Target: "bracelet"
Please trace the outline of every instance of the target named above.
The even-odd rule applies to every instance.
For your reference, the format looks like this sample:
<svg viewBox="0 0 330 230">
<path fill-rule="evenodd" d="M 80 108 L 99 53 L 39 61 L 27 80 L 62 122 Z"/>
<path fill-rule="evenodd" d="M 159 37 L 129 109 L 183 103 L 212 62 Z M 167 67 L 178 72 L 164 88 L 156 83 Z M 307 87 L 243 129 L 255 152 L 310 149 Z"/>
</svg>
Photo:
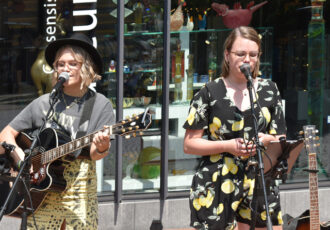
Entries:
<svg viewBox="0 0 330 230">
<path fill-rule="evenodd" d="M 106 154 L 108 151 L 108 149 L 104 150 L 106 151 L 100 152 L 99 151 L 96 147 L 96 153 L 100 155 Z"/>
</svg>

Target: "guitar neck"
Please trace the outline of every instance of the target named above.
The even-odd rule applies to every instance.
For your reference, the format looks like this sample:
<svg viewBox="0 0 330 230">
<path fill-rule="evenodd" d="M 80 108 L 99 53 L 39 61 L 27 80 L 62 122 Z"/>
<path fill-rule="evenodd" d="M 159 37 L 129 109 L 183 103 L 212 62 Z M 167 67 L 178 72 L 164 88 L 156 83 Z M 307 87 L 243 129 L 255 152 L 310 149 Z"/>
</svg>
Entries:
<svg viewBox="0 0 330 230">
<path fill-rule="evenodd" d="M 309 170 L 310 170 L 309 174 L 309 178 L 310 198 L 310 229 L 313 230 L 319 230 L 320 228 L 319 208 L 318 193 L 318 183 L 317 168 L 317 164 L 316 153 L 309 153 Z"/>
<path fill-rule="evenodd" d="M 94 135 L 98 132 L 102 130 L 103 132 L 106 128 L 102 129 L 82 137 L 76 139 L 72 141 L 62 145 L 56 148 L 54 148 L 43 153 L 41 157 L 41 163 L 43 164 L 47 164 L 68 154 L 76 151 L 90 145 L 92 143 Z M 106 129 L 109 129 L 110 136 L 112 133 L 112 126 L 110 126 Z"/>
<path fill-rule="evenodd" d="M 130 118 L 121 121 L 111 126 L 107 126 L 99 130 L 85 136 L 76 139 L 60 146 L 47 151 L 41 154 L 41 164 L 47 164 L 68 154 L 83 148 L 87 146 L 91 145 L 94 136 L 97 132 L 102 131 L 107 131 L 111 135 L 118 135 L 123 136 L 124 134 L 126 138 L 130 138 L 130 136 L 136 137 L 139 130 L 140 134 L 139 135 L 142 135 L 142 131 L 147 129 L 151 123 L 151 114 L 148 113 L 148 108 L 145 112 L 138 115 L 134 115 Z"/>
</svg>

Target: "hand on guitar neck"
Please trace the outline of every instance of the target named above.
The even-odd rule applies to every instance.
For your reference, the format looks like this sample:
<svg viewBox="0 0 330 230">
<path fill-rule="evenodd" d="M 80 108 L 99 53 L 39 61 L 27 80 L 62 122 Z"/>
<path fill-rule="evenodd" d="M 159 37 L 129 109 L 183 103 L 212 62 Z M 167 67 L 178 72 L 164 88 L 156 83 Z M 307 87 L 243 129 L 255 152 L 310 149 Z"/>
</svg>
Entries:
<svg viewBox="0 0 330 230">
<path fill-rule="evenodd" d="M 98 160 L 103 158 L 107 155 L 108 155 L 111 144 L 110 139 L 110 127 L 105 125 L 103 130 L 101 130 L 94 135 L 93 140 L 91 147 L 90 154 L 92 160 Z"/>
</svg>

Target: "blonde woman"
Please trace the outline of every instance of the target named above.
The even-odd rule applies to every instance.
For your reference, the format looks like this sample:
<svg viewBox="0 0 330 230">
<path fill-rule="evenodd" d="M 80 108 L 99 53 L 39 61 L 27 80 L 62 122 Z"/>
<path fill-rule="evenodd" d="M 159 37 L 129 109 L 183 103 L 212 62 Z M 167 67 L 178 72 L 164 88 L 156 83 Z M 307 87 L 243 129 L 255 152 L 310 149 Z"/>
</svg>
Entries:
<svg viewBox="0 0 330 230">
<path fill-rule="evenodd" d="M 76 33 L 69 38 L 56 40 L 48 45 L 45 51 L 45 57 L 48 64 L 54 68 L 54 83 L 62 72 L 66 72 L 70 77 L 63 85 L 63 89 L 58 92 L 58 100 L 54 106 L 51 118 L 46 123 L 46 128 L 53 128 L 72 140 L 80 136 L 102 130 L 103 126 L 113 124 L 115 120 L 112 106 L 109 100 L 102 95 L 91 90 L 88 85 L 100 78 L 102 70 L 102 60 L 97 50 L 93 47 L 91 39 L 80 33 Z M 98 217 L 97 211 L 96 166 L 95 161 L 103 158 L 108 155 L 110 147 L 110 134 L 105 131 L 99 131 L 94 136 L 90 147 L 83 149 L 77 159 L 70 161 L 58 161 L 64 168 L 63 176 L 66 183 L 64 191 L 49 191 L 43 201 L 34 214 L 36 222 L 30 214 L 28 220 L 28 229 L 36 229 L 35 223 L 38 229 L 97 229 Z M 37 130 L 42 124 L 50 105 L 50 94 L 45 94 L 34 100 L 15 117 L 1 132 L 0 139 L 16 146 L 15 151 L 24 160 L 23 150 L 16 144 L 16 137 L 23 131 Z"/>
</svg>

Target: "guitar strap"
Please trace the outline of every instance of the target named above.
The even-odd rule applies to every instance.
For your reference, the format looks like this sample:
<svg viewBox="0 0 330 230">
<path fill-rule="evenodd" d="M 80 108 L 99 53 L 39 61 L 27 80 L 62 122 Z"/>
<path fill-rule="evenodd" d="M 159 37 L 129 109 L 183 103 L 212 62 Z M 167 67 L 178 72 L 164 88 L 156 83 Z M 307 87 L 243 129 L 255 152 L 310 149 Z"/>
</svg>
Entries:
<svg viewBox="0 0 330 230">
<path fill-rule="evenodd" d="M 92 92 L 90 93 L 92 96 L 88 98 L 85 102 L 84 108 L 82 114 L 78 127 L 78 128 L 84 123 L 87 121 L 89 122 L 94 105 L 96 97 L 96 93 Z M 85 147 L 85 148 L 78 150 L 71 154 L 73 155 L 75 159 L 80 156 L 84 156 L 82 157 L 85 158 L 90 159 L 89 154 L 89 147 Z M 76 138 L 79 138 L 86 135 L 86 131 L 78 131 Z M 89 126 L 89 123 L 88 124 Z M 88 128 L 87 129 L 88 131 Z"/>
</svg>

